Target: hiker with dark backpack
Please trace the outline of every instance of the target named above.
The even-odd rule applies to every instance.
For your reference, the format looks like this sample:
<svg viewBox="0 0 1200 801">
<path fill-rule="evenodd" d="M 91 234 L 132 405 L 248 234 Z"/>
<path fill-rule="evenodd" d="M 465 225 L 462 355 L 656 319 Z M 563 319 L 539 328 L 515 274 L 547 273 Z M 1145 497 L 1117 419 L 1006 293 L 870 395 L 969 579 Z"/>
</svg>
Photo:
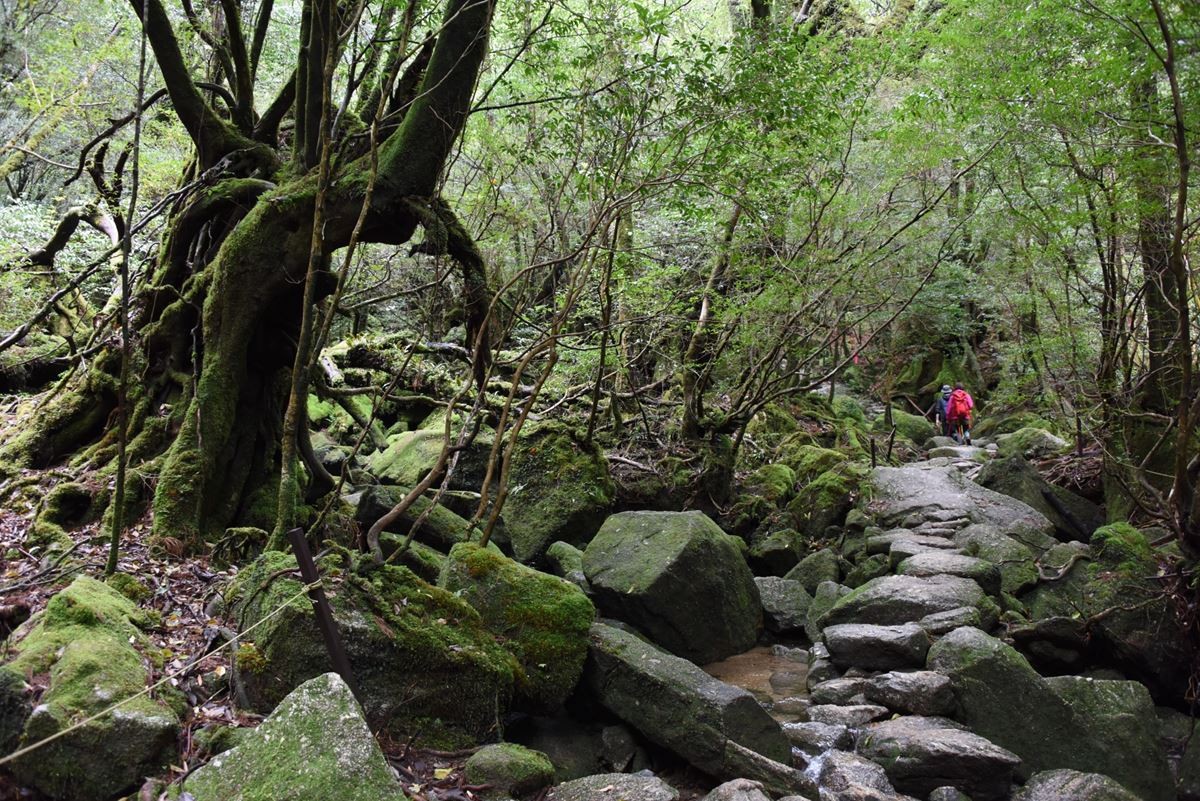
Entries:
<svg viewBox="0 0 1200 801">
<path fill-rule="evenodd" d="M 958 443 L 970 445 L 971 441 L 970 431 L 972 415 L 974 404 L 972 397 L 966 391 L 961 383 L 957 383 L 947 402 L 947 418 L 952 435 Z"/>
<path fill-rule="evenodd" d="M 931 412 L 934 414 L 936 427 L 942 437 L 946 437 L 950 436 L 950 427 L 947 415 L 947 409 L 952 390 L 949 385 L 943 385 L 936 396 L 934 405 L 927 414 Z"/>
</svg>

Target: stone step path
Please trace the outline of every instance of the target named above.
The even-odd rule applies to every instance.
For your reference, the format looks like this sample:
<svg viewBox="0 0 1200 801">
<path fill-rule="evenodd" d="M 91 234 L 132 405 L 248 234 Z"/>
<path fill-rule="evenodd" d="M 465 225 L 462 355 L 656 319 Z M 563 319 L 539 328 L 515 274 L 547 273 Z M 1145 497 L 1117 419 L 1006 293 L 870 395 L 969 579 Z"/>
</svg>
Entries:
<svg viewBox="0 0 1200 801">
<path fill-rule="evenodd" d="M 873 472 L 874 495 L 843 545 L 860 566 L 872 561 L 881 574 L 850 590 L 828 577 L 816 587 L 805 625 L 810 637 L 808 721 L 786 724 L 785 733 L 821 789 L 822 801 L 922 798 L 931 801 L 1004 801 L 1011 798 L 1045 798 L 1046 787 L 1070 786 L 1079 790 L 1067 797 L 1084 801 L 1139 798 L 1151 801 L 1174 799 L 1173 785 L 1148 723 L 1141 732 L 1130 711 L 1153 721 L 1153 708 L 1144 688 L 1134 682 L 1040 677 L 1017 652 L 992 635 L 1011 594 L 1037 583 L 1027 572 L 1032 559 L 1056 543 L 1054 526 L 1039 512 L 1021 502 L 979 486 L 969 479 L 994 452 L 994 448 L 942 445 L 931 450 L 927 461 Z M 838 778 L 826 786 L 831 765 Z M 863 768 L 864 758 L 879 769 Z"/>
</svg>

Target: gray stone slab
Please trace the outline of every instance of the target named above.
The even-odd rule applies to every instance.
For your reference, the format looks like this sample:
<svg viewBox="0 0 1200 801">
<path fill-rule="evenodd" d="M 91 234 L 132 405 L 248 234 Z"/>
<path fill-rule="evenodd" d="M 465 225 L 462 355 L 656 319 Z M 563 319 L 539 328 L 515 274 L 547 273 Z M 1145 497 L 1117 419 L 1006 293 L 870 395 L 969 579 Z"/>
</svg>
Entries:
<svg viewBox="0 0 1200 801">
<path fill-rule="evenodd" d="M 938 716 L 949 715 L 954 711 L 955 700 L 950 679 L 937 671 L 920 670 L 907 672 L 895 671 L 881 674 L 866 680 L 863 690 L 866 698 L 873 703 L 881 704 L 897 712 L 925 716 Z"/>
<path fill-rule="evenodd" d="M 994 596 L 999 594 L 1001 587 L 1001 574 L 998 566 L 987 560 L 960 554 L 931 552 L 927 551 L 910 556 L 898 564 L 896 572 L 902 575 L 909 575 L 925 577 L 940 575 L 952 575 L 976 581 L 986 593 Z"/>
<path fill-rule="evenodd" d="M 898 625 L 843 624 L 826 627 L 823 636 L 835 664 L 845 667 L 855 667 L 867 670 L 886 670 L 924 666 L 926 654 L 931 644 L 929 636 L 916 622 Z"/>
<path fill-rule="evenodd" d="M 960 789 L 976 801 L 1000 801 L 1008 796 L 1016 768 L 1021 762 L 1020 757 L 946 719 L 914 716 L 907 716 L 868 725 L 858 734 L 857 751 L 864 756 L 879 762 L 884 768 L 890 781 L 900 791 L 926 798 L 935 788 L 949 786 Z"/>
</svg>

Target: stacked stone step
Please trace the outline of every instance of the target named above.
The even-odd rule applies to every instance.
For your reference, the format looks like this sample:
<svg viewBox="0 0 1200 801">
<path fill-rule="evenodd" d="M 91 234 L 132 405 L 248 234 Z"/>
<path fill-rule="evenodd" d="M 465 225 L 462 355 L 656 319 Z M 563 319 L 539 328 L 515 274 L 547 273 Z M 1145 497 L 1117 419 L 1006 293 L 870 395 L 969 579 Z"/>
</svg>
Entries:
<svg viewBox="0 0 1200 801">
<path fill-rule="evenodd" d="M 1074 676 L 1043 680 L 1015 650 L 986 633 L 995 627 L 1007 593 L 1014 593 L 1031 583 L 1009 557 L 1050 534 L 1050 524 L 1030 507 L 958 477 L 977 466 L 976 453 L 944 453 L 930 462 L 876 471 L 876 488 L 883 487 L 884 500 L 870 504 L 858 563 L 886 558 L 888 571 L 852 589 L 827 580 L 816 586 L 806 628 L 810 637 L 808 721 L 784 726 L 792 745 L 811 759 L 809 774 L 819 775 L 827 762 L 849 752 L 878 764 L 886 775 L 889 791 L 829 791 L 829 798 L 919 798 L 985 801 L 1048 799 L 1065 787 L 1102 788 L 1106 799 L 1166 799 L 1174 796 L 1150 731 L 1116 731 L 1100 723 L 1111 709 L 1088 716 L 1086 699 L 1105 698 L 1116 707 L 1153 721 L 1153 708 L 1143 686 L 1127 681 L 1094 682 Z M 1019 691 L 986 690 L 1003 673 Z M 905 496 L 904 482 L 915 477 L 916 490 Z M 1093 736 L 1091 744 L 1079 744 L 1081 735 Z"/>
<path fill-rule="evenodd" d="M 1000 577 L 992 564 L 962 554 L 948 537 L 955 529 L 947 526 L 945 534 L 917 533 L 916 529 L 898 529 L 874 540 L 868 547 L 898 549 L 905 555 L 896 566 L 899 573 L 878 578 L 840 597 L 818 620 L 821 640 L 810 651 L 810 721 L 784 727 L 794 745 L 812 754 L 818 747 L 851 745 L 858 755 L 882 763 L 892 784 L 901 792 L 923 797 L 942 787 L 952 787 L 979 801 L 997 801 L 1008 796 L 1020 758 L 950 719 L 954 701 L 948 676 L 924 669 L 930 646 L 950 626 L 964 621 L 992 625 L 999 610 L 978 581 L 966 575 L 980 575 L 998 591 Z M 908 545 L 923 546 L 910 554 Z M 947 571 L 934 570 L 944 562 Z"/>
</svg>

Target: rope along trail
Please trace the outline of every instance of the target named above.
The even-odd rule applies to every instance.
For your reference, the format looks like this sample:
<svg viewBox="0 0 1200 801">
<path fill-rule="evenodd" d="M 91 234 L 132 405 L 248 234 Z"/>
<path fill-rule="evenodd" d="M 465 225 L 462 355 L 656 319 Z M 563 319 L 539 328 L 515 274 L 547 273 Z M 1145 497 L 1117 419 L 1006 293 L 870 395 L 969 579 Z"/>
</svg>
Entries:
<svg viewBox="0 0 1200 801">
<path fill-rule="evenodd" d="M 237 643 L 245 636 L 280 613 L 296 600 L 322 584 L 320 579 L 304 586 L 293 596 L 289 598 L 261 619 L 193 663 L 165 676 L 160 680 L 138 692 L 78 722 L 43 739 L 0 758 L 0 767 L 33 752 L 60 738 L 101 718 L 130 702 L 149 694 L 170 681 L 198 666 L 206 660 L 228 647 Z"/>
</svg>

